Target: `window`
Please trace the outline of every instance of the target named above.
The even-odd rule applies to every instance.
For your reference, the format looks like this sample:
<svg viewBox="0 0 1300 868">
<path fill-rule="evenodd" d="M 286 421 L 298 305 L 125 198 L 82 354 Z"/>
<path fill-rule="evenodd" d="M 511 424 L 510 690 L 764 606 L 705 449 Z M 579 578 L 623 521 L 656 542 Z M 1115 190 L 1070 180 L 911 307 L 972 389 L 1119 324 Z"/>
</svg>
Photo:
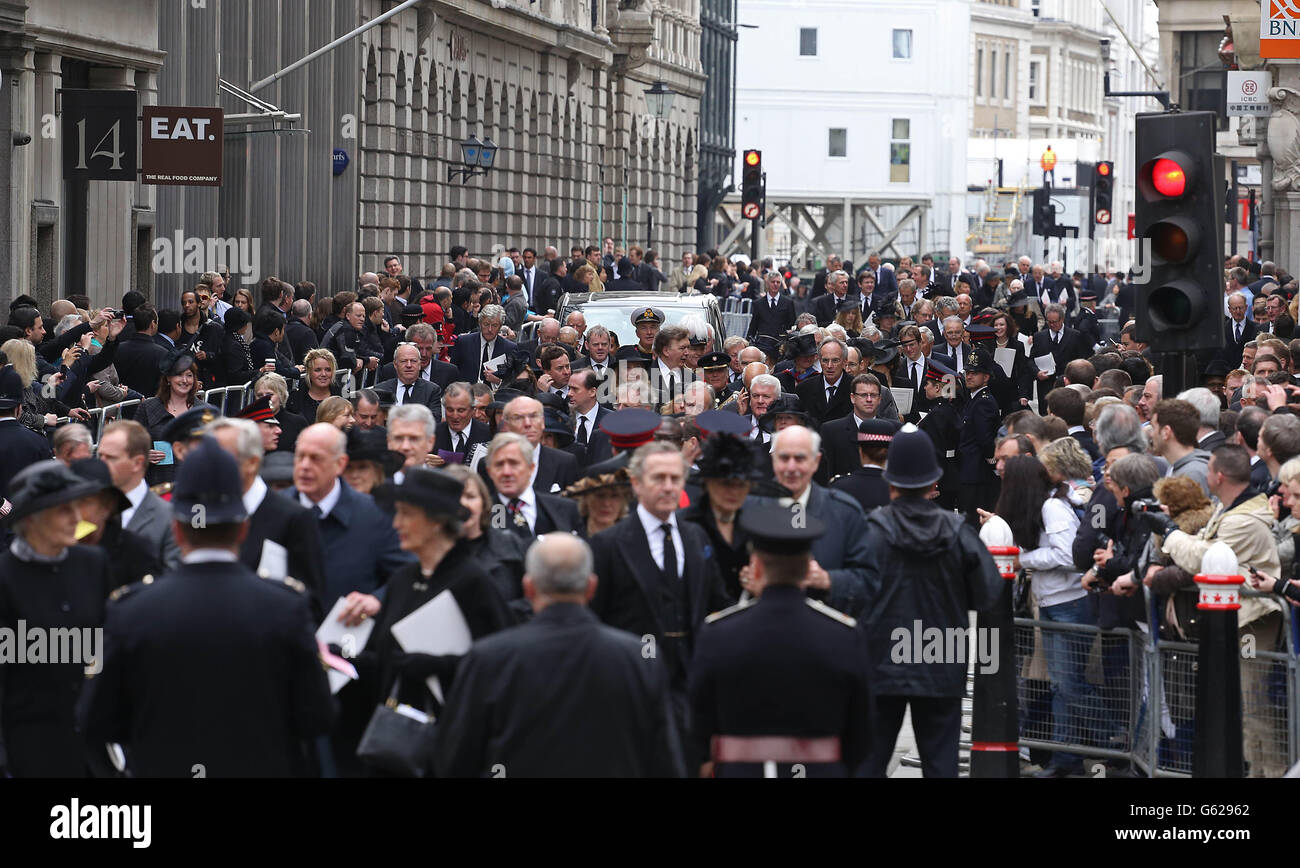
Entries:
<svg viewBox="0 0 1300 868">
<path fill-rule="evenodd" d="M 1004 56 L 1003 77 L 1003 88 L 1002 95 L 1004 100 L 1009 100 L 1013 97 L 1010 91 L 1010 74 L 1012 66 L 1012 60 L 1013 56 L 1011 52 L 1007 51 Z"/>
<path fill-rule="evenodd" d="M 976 54 L 976 70 L 975 93 L 976 97 L 983 97 L 983 80 L 984 52 L 983 48 L 978 48 Z"/>
<path fill-rule="evenodd" d="M 910 179 L 910 119 L 893 119 L 891 126 L 890 161 L 890 181 L 898 183 L 908 183 Z"/>
<path fill-rule="evenodd" d="M 847 130 L 844 128 L 829 128 L 828 157 L 847 157 Z"/>
<path fill-rule="evenodd" d="M 1029 103 L 1039 105 L 1043 104 L 1041 78 L 1043 65 L 1041 61 L 1031 61 L 1029 67 Z"/>
<path fill-rule="evenodd" d="M 996 49 L 990 49 L 990 68 L 989 93 L 990 99 L 996 99 L 997 95 L 997 67 L 998 53 Z"/>
<path fill-rule="evenodd" d="M 813 57 L 817 56 L 817 38 L 818 32 L 816 28 L 800 28 L 800 56 L 807 57 Z"/>
<path fill-rule="evenodd" d="M 892 33 L 893 59 L 910 59 L 912 56 L 912 31 L 909 29 L 894 29 Z"/>
<path fill-rule="evenodd" d="M 1034 17 L 1039 17 L 1040 14 L 1041 0 L 1031 0 L 1031 10 Z"/>
</svg>

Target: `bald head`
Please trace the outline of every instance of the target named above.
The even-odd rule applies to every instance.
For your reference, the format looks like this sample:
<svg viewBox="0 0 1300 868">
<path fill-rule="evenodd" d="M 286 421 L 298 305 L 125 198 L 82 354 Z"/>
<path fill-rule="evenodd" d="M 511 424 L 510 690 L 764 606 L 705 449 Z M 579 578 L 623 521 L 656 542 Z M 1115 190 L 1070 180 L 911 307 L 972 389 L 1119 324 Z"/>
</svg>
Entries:
<svg viewBox="0 0 1300 868">
<path fill-rule="evenodd" d="M 346 466 L 346 437 L 343 431 L 330 423 L 316 423 L 304 429 L 295 443 L 293 479 L 295 488 L 314 502 L 318 502 L 328 495 Z"/>
<path fill-rule="evenodd" d="M 747 364 L 743 370 L 743 376 L 745 388 L 749 388 L 754 377 L 768 373 L 767 366 L 762 362 L 755 362 Z"/>
<path fill-rule="evenodd" d="M 529 549 L 526 556 L 523 583 L 525 595 L 532 603 L 535 611 L 540 611 L 552 602 L 570 602 L 585 603 L 594 592 L 597 579 L 593 572 L 593 556 L 587 543 L 579 537 L 564 533 L 550 533 L 539 537 Z"/>
<path fill-rule="evenodd" d="M 737 356 L 742 365 L 749 365 L 755 363 L 763 363 L 765 359 L 763 351 L 756 347 L 751 346 L 743 348 Z"/>
<path fill-rule="evenodd" d="M 543 405 L 537 400 L 527 397 L 520 397 L 512 400 L 506 404 L 502 418 L 502 430 L 523 435 L 535 447 L 539 446 L 544 427 Z"/>
</svg>

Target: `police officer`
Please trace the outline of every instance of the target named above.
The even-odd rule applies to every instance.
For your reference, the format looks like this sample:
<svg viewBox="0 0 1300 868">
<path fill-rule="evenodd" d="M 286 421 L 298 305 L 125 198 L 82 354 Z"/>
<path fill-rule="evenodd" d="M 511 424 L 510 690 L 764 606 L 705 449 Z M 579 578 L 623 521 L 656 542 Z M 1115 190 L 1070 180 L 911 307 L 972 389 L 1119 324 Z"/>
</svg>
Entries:
<svg viewBox="0 0 1300 868">
<path fill-rule="evenodd" d="M 891 489 L 891 502 L 867 516 L 865 542 L 872 554 L 865 578 L 865 602 L 862 608 L 869 658 L 869 677 L 873 696 L 870 752 L 865 771 L 868 776 L 883 777 L 887 772 L 899 728 L 909 708 L 925 777 L 957 777 L 962 697 L 965 693 L 967 636 L 953 631 L 969 627 L 969 609 L 986 610 L 998 601 L 1004 584 L 989 552 L 970 525 L 929 498 L 942 473 L 927 434 L 908 423 L 896 434 L 890 447 L 883 476 Z M 959 637 L 935 648 L 934 635 Z"/>
<path fill-rule="evenodd" d="M 901 423 L 885 419 L 873 418 L 859 422 L 857 438 L 860 458 L 862 465 L 849 473 L 840 475 L 831 480 L 830 487 L 843 491 L 859 502 L 866 513 L 889 502 L 888 486 L 882 478 L 883 467 L 891 442 Z"/>
<path fill-rule="evenodd" d="M 1000 421 L 1000 410 L 997 401 L 988 388 L 994 362 L 988 350 L 982 347 L 966 349 L 965 378 L 970 397 L 961 408 L 960 415 L 961 425 L 957 458 L 960 488 L 958 494 L 958 510 L 964 513 L 968 521 L 978 527 L 978 509 L 992 510 L 997 498 L 998 490 L 993 458 L 996 436 Z"/>
<path fill-rule="evenodd" d="M 1090 348 L 1101 342 L 1100 326 L 1095 311 L 1097 300 L 1096 292 L 1091 289 L 1081 289 L 1079 295 L 1079 309 L 1071 319 L 1069 325 L 1084 335 Z"/>
<path fill-rule="evenodd" d="M 626 467 L 633 451 L 644 444 L 651 442 L 662 421 L 662 417 L 653 411 L 639 408 L 630 408 L 607 414 L 599 424 L 599 429 L 608 436 L 614 456 L 609 459 L 587 467 L 584 478 L 615 472 Z"/>
<path fill-rule="evenodd" d="M 199 403 L 175 418 L 165 426 L 161 432 L 162 439 L 172 445 L 174 463 L 178 464 L 182 462 L 188 450 L 202 437 L 204 427 L 221 417 L 221 412 L 217 407 L 204 403 Z M 166 500 L 170 500 L 175 480 L 169 480 L 150 487 L 150 491 Z"/>
<path fill-rule="evenodd" d="M 825 533 L 825 523 L 811 515 L 803 522 L 791 522 L 788 512 L 752 509 L 741 513 L 740 526 L 751 537 L 750 586 L 759 598 L 711 615 L 699 632 L 691 667 L 689 690 L 697 752 L 709 758 L 701 773 L 719 776 L 854 776 L 867 756 L 870 711 L 864 638 L 854 619 L 807 597 L 800 586 L 809 572 L 812 542 Z"/>
<path fill-rule="evenodd" d="M 639 309 L 631 315 L 631 320 L 636 332 L 637 342 L 622 344 L 616 354 L 616 360 L 632 359 L 639 358 L 649 360 L 655 359 L 652 350 L 655 337 L 665 320 L 663 312 L 657 308 L 647 307 Z"/>
<path fill-rule="evenodd" d="M 961 419 L 952 399 L 957 393 L 956 373 L 932 358 L 926 366 L 923 379 L 925 395 L 932 406 L 927 414 L 918 424 L 918 428 L 926 433 L 934 444 L 936 457 L 943 474 L 939 484 L 938 502 L 944 509 L 951 510 L 956 507 L 959 488 L 956 457 L 960 439 Z"/>
<path fill-rule="evenodd" d="M 153 582 L 128 586 L 111 594 L 105 630 L 104 669 L 87 684 L 79 714 L 81 729 L 96 751 L 109 741 L 124 745 L 131 773 L 138 777 L 274 777 L 306 774 L 305 742 L 328 731 L 332 717 L 331 697 L 314 636 L 307 595 L 300 581 L 261 579 L 238 561 L 239 546 L 248 529 L 238 464 L 211 438 L 206 437 L 190 451 L 178 470 L 172 497 L 173 530 L 183 554 L 182 564 Z"/>
</svg>

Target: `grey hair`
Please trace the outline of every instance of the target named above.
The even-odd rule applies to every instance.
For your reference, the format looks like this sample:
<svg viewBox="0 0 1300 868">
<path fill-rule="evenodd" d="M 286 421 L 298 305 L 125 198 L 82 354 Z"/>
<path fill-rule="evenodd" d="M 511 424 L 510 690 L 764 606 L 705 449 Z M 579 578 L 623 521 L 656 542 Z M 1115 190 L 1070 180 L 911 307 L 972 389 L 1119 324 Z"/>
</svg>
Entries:
<svg viewBox="0 0 1300 868">
<path fill-rule="evenodd" d="M 1278 477 L 1279 481 L 1284 484 L 1289 485 L 1300 477 L 1300 456 L 1289 459 L 1280 466 Z"/>
<path fill-rule="evenodd" d="M 694 393 L 702 390 L 706 392 L 709 400 L 710 404 L 716 399 L 716 395 L 712 387 L 707 383 L 702 380 L 695 380 L 687 384 L 682 391 L 683 397 L 690 397 Z"/>
<path fill-rule="evenodd" d="M 54 330 L 54 335 L 57 337 L 61 336 L 68 330 L 81 324 L 83 318 L 78 314 L 68 314 L 61 318 Z"/>
<path fill-rule="evenodd" d="M 256 423 L 246 419 L 231 417 L 224 417 L 211 422 L 202 429 L 204 434 L 215 435 L 219 430 L 232 429 L 237 432 L 237 447 L 238 457 L 241 461 L 256 457 L 260 462 L 264 455 L 264 450 L 260 431 Z"/>
<path fill-rule="evenodd" d="M 846 343 L 838 338 L 830 337 L 820 342 L 818 347 L 819 351 L 829 344 L 834 344 L 839 346 L 845 357 L 847 357 L 847 352 L 848 348 Z"/>
<path fill-rule="evenodd" d="M 945 317 L 941 322 L 941 327 L 945 329 L 950 322 L 954 322 L 965 327 L 962 319 L 954 315 Z"/>
<path fill-rule="evenodd" d="M 1197 410 L 1200 416 L 1200 424 L 1204 427 L 1217 428 L 1221 407 L 1218 397 L 1206 387 L 1197 387 L 1180 392 L 1176 398 L 1190 402 Z"/>
<path fill-rule="evenodd" d="M 933 300 L 933 305 L 936 315 L 946 312 L 955 312 L 960 308 L 955 297 L 943 296 Z"/>
<path fill-rule="evenodd" d="M 56 451 L 64 445 L 70 442 L 81 443 L 87 445 L 93 445 L 93 437 L 89 429 L 85 425 L 78 423 L 63 425 L 56 429 L 51 444 Z"/>
<path fill-rule="evenodd" d="M 811 313 L 807 312 L 799 315 L 796 321 L 796 327 L 801 329 L 809 325 L 816 326 L 816 316 Z"/>
<path fill-rule="evenodd" d="M 1240 300 L 1244 306 L 1247 302 L 1243 293 L 1237 291 L 1233 291 L 1228 297 L 1228 302 L 1230 303 L 1234 300 Z"/>
<path fill-rule="evenodd" d="M 1063 305 L 1059 303 L 1049 303 L 1044 309 L 1044 317 L 1049 314 L 1055 312 L 1064 320 L 1065 315 L 1065 309 Z"/>
<path fill-rule="evenodd" d="M 838 283 L 842 280 L 847 282 L 848 278 L 847 272 L 840 270 L 835 270 L 830 273 L 827 278 L 827 282 L 832 282 Z"/>
<path fill-rule="evenodd" d="M 641 480 L 643 474 L 645 461 L 651 456 L 659 454 L 671 454 L 680 460 L 685 469 L 685 459 L 677 445 L 663 441 L 653 441 L 637 448 L 632 454 L 627 466 L 627 471 L 630 477 Z"/>
<path fill-rule="evenodd" d="M 252 385 L 254 395 L 259 385 L 265 384 L 279 398 L 279 406 L 282 407 L 288 401 L 288 389 L 287 382 L 283 376 L 274 372 L 267 372 L 258 377 Z"/>
<path fill-rule="evenodd" d="M 433 438 L 436 428 L 436 422 L 430 409 L 422 404 L 404 404 L 393 407 L 388 414 L 388 426 L 390 430 L 394 424 L 401 422 L 417 422 L 423 425 L 427 437 Z"/>
<path fill-rule="evenodd" d="M 876 326 L 868 324 L 863 327 L 860 333 L 860 337 L 873 342 L 877 342 L 882 338 L 882 334 Z"/>
<path fill-rule="evenodd" d="M 299 318 L 310 317 L 312 310 L 312 303 L 306 299 L 298 299 L 292 303 L 290 310 L 291 317 Z"/>
<path fill-rule="evenodd" d="M 500 305 L 494 304 L 489 304 L 482 307 L 478 316 L 478 321 L 490 320 L 500 322 L 504 320 L 504 310 Z"/>
<path fill-rule="evenodd" d="M 798 425 L 793 425 L 775 433 L 772 438 L 771 445 L 773 452 L 778 448 L 778 442 L 782 436 L 793 431 L 801 431 L 806 432 L 810 435 L 812 452 L 819 453 L 821 449 L 821 436 L 817 431 Z"/>
<path fill-rule="evenodd" d="M 469 399 L 472 406 L 474 400 L 473 396 L 472 385 L 466 382 L 460 381 L 449 383 L 442 396 L 442 401 L 445 408 L 445 400 L 450 397 L 454 397 L 463 396 Z"/>
<path fill-rule="evenodd" d="M 734 335 L 729 337 L 724 341 L 723 346 L 724 351 L 730 354 L 738 347 L 742 349 L 748 346 L 748 342 L 745 338 L 738 335 Z"/>
<path fill-rule="evenodd" d="M 1097 444 L 1100 452 L 1104 455 L 1114 448 L 1124 447 L 1141 454 L 1146 451 L 1147 439 L 1136 410 L 1125 403 L 1106 404 L 1097 415 L 1094 424 Z"/>
<path fill-rule="evenodd" d="M 595 336 L 603 336 L 607 338 L 610 336 L 609 330 L 604 326 L 600 325 L 596 325 L 589 328 L 585 331 L 585 337 L 588 342 Z"/>
<path fill-rule="evenodd" d="M 751 380 L 749 388 L 751 395 L 755 387 L 762 386 L 766 387 L 769 386 L 775 388 L 777 397 L 781 397 L 782 387 L 780 380 L 776 377 L 770 374 L 761 374 L 756 376 Z"/>
<path fill-rule="evenodd" d="M 519 447 L 523 460 L 531 467 L 534 463 L 534 448 L 527 438 L 522 435 L 511 432 L 501 432 L 494 436 L 488 445 L 485 459 L 490 466 L 495 455 L 499 450 L 513 445 Z"/>
<path fill-rule="evenodd" d="M 1160 477 L 1159 467 L 1152 458 L 1144 454 L 1130 454 L 1119 459 L 1111 465 L 1108 472 L 1112 484 L 1119 488 L 1125 488 L 1132 492 L 1151 487 Z"/>
<path fill-rule="evenodd" d="M 437 331 L 427 323 L 421 322 L 412 325 L 405 330 L 405 338 L 409 341 L 415 341 L 422 338 L 431 338 L 436 344 L 438 340 Z"/>
<path fill-rule="evenodd" d="M 539 537 L 529 548 L 525 557 L 525 572 L 539 593 L 551 595 L 558 594 L 583 594 L 586 590 L 594 568 L 592 551 L 585 541 L 572 535 L 563 533 L 551 533 Z"/>
</svg>

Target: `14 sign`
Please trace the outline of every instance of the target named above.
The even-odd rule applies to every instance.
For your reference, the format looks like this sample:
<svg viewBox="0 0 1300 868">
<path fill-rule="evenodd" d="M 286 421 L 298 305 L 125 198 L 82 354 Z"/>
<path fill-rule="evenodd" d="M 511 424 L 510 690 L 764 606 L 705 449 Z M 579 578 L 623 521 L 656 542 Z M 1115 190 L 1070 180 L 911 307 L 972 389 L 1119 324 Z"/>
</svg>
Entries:
<svg viewBox="0 0 1300 868">
<path fill-rule="evenodd" d="M 70 180 L 116 180 L 135 181 L 137 177 L 137 93 L 131 90 L 115 91 L 80 89 L 63 89 L 61 93 L 64 178 Z"/>
</svg>

